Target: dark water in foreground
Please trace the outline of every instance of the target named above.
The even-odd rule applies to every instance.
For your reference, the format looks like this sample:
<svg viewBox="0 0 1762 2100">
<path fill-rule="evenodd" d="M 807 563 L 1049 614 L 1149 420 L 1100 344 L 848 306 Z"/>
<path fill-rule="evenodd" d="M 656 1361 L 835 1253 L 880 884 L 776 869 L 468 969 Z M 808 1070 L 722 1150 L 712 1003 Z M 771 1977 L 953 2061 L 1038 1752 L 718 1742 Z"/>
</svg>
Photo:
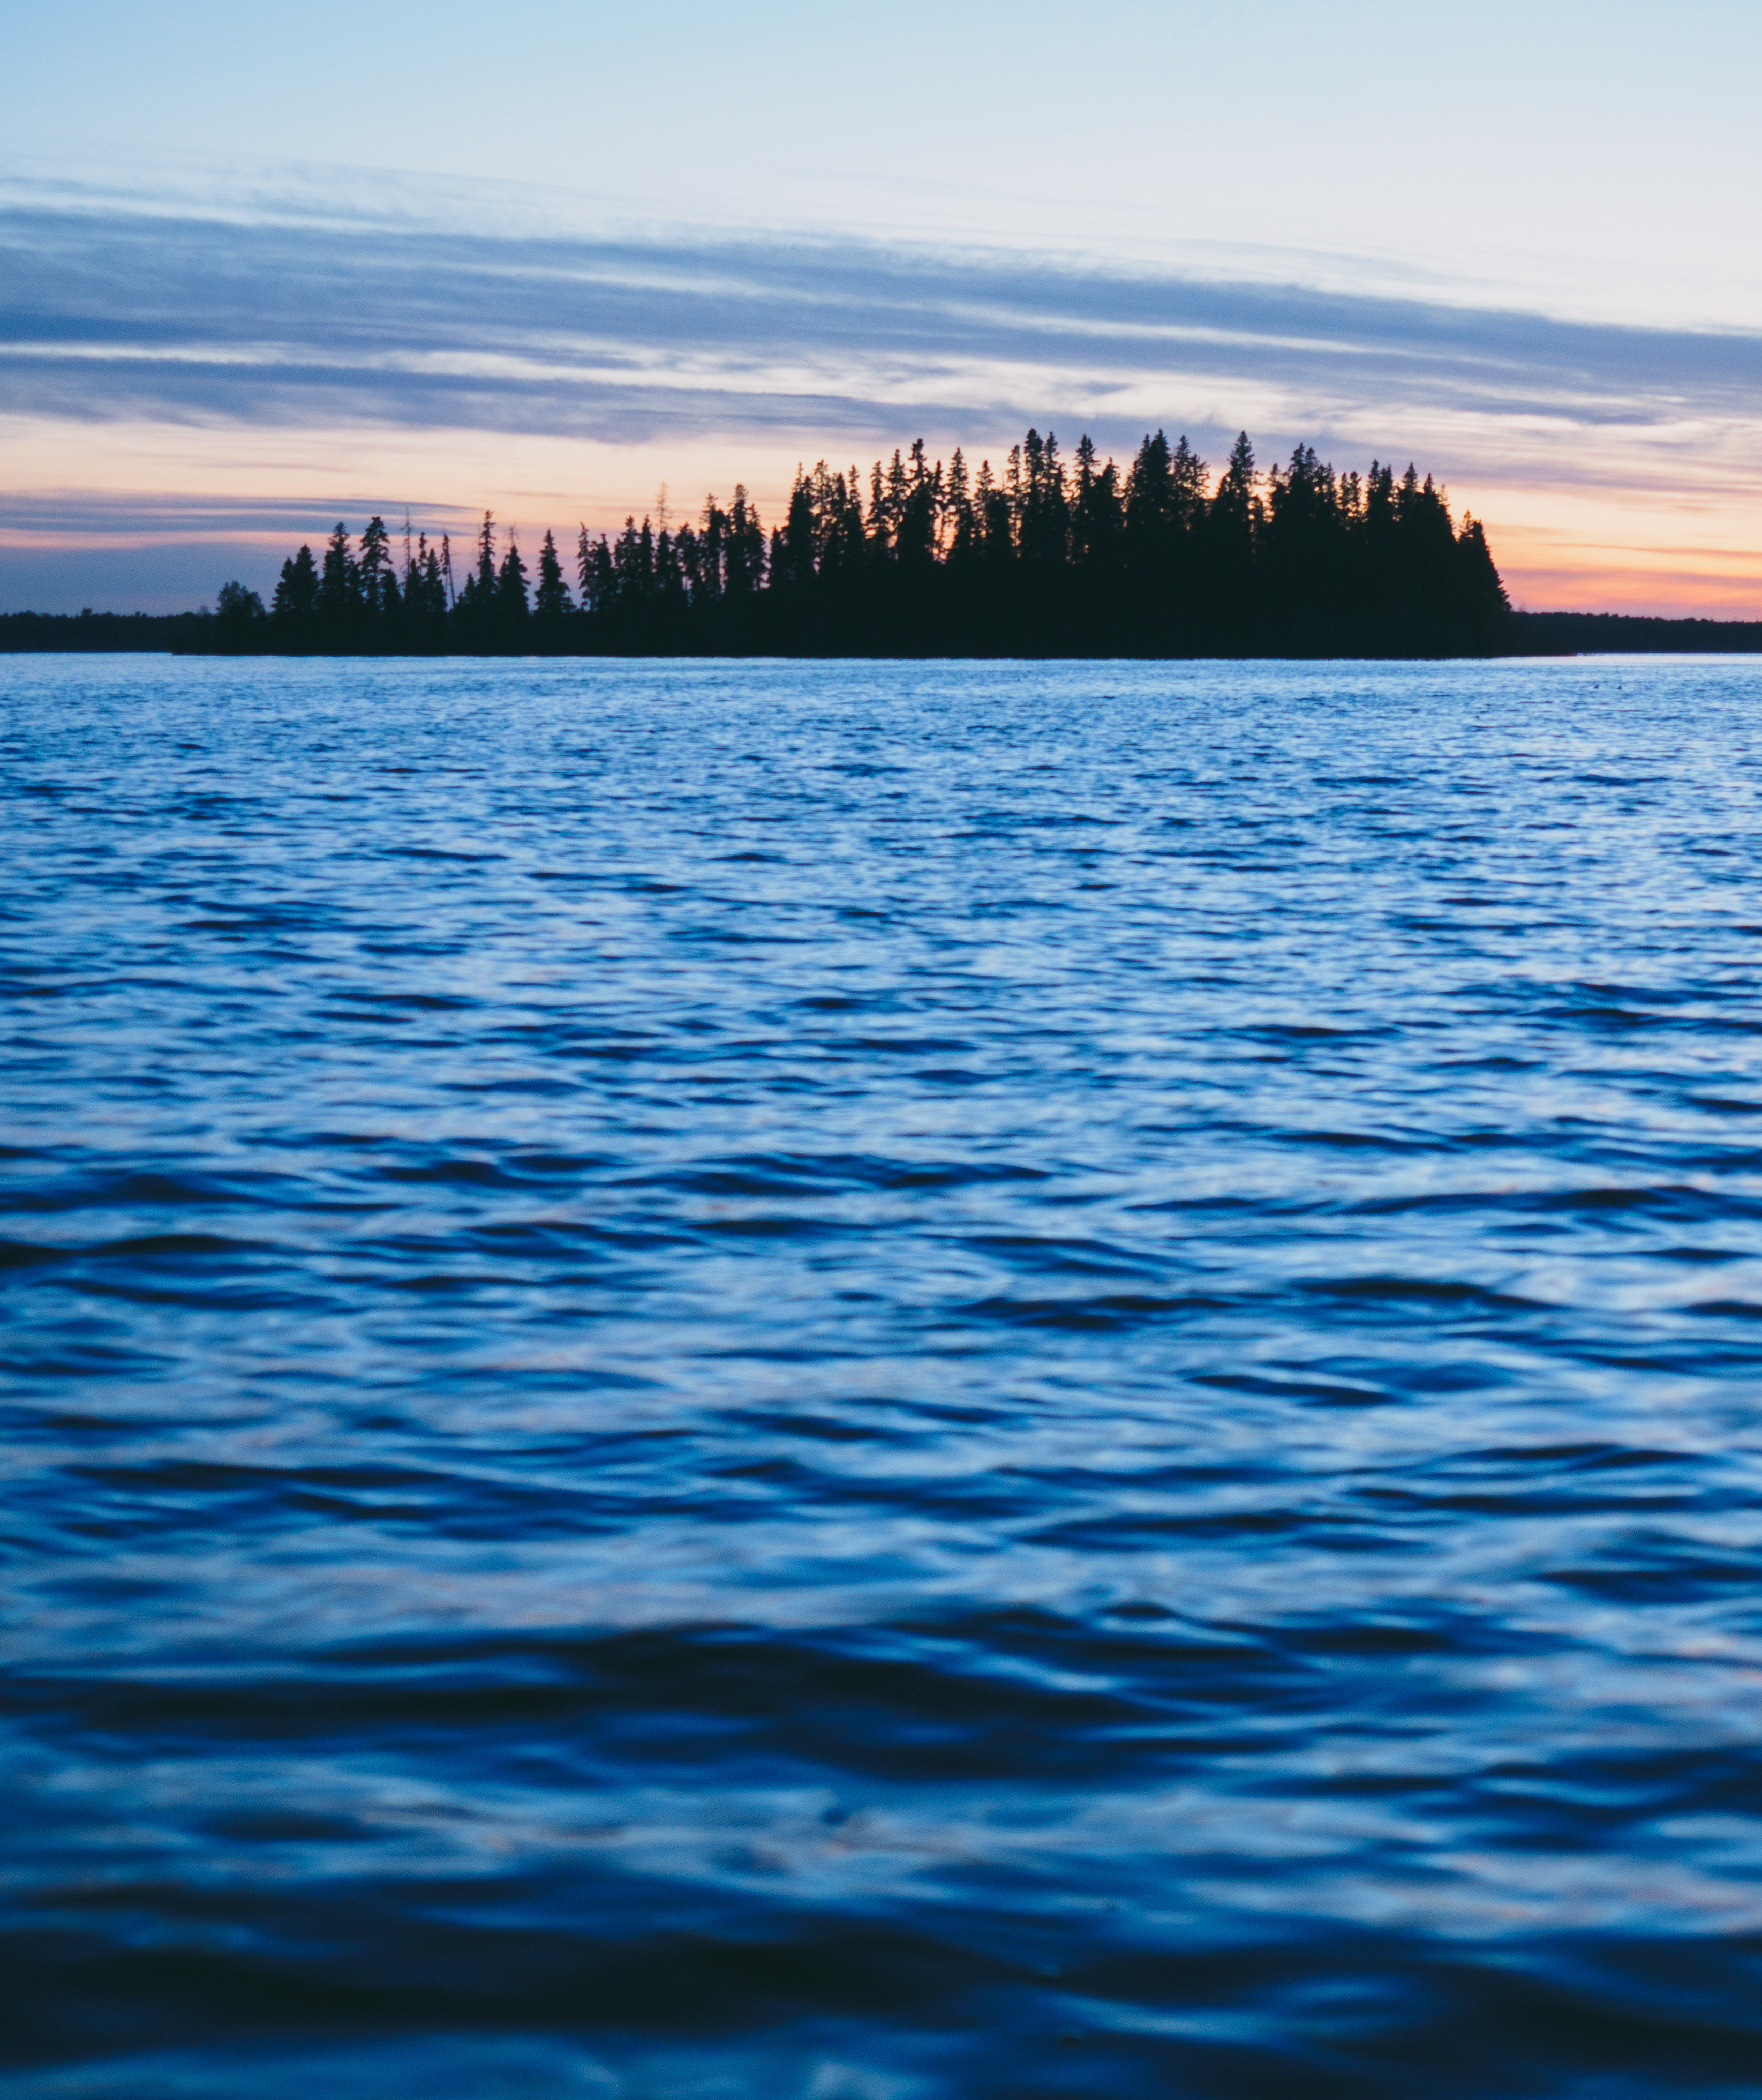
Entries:
<svg viewBox="0 0 1762 2100">
<path fill-rule="evenodd" d="M 1762 2074 L 1762 660 L 1394 667 L 241 664 L 86 660 L 0 661 L 3 1663 L 0 1687 L 0 2094 L 671 2096 L 1738 2094 Z"/>
</svg>

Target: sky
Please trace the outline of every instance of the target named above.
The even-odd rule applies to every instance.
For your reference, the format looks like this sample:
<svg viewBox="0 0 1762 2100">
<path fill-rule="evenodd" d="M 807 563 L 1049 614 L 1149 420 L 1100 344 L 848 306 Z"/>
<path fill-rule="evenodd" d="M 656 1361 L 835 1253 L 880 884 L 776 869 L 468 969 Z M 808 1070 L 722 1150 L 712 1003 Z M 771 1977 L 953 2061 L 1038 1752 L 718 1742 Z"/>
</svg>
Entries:
<svg viewBox="0 0 1762 2100">
<path fill-rule="evenodd" d="M 887 9 L 672 0 L 664 10 L 544 0 L 506 14 L 435 0 L 416 11 L 90 0 L 73 9 L 9 9 L 0 86 L 0 610 L 178 609 L 236 575 L 267 593 L 284 553 L 341 518 L 465 531 L 486 506 L 528 540 L 667 506 L 679 518 L 742 479 L 774 518 L 798 462 L 861 463 L 915 437 L 998 460 L 1029 423 L 1125 457 L 1148 429 L 1186 434 L 1216 466 L 1244 427 L 1265 464 L 1308 441 L 1341 468 L 1412 459 L 1483 522 L 1518 603 L 1762 618 L 1762 133 L 1750 104 L 1762 61 L 1762 8 L 1731 0 L 1337 2 L 896 0 Z"/>
</svg>

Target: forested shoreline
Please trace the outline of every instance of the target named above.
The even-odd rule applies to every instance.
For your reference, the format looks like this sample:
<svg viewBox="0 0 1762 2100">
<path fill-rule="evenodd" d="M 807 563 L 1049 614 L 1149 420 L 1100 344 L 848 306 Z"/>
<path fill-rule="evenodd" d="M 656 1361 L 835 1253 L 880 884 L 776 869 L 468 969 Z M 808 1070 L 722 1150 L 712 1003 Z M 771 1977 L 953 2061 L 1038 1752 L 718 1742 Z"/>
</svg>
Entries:
<svg viewBox="0 0 1762 2100">
<path fill-rule="evenodd" d="M 0 652 L 169 651 L 187 654 L 577 655 L 1073 656 L 1566 655 L 1596 651 L 1758 651 L 1762 623 L 1511 611 L 1482 528 L 1470 517 L 1455 525 L 1443 492 L 1412 468 L 1337 474 L 1304 446 L 1284 466 L 1259 473 L 1244 435 L 1215 483 L 1186 441 L 1148 436 L 1124 474 L 1084 439 L 1067 464 L 1053 438 L 1030 431 L 996 475 L 986 461 L 971 475 L 962 452 L 932 464 L 921 441 L 861 478 L 821 465 L 798 474 L 782 524 L 767 532 L 744 488 L 676 527 L 663 509 L 609 536 L 579 530 L 567 562 L 548 531 L 531 565 L 487 515 L 463 562 L 446 536 L 391 532 L 377 516 L 355 540 L 340 522 L 319 554 L 304 545 L 284 562 L 270 605 L 238 582 L 222 587 L 216 612 L 0 615 Z"/>
<path fill-rule="evenodd" d="M 799 473 L 781 523 L 768 532 L 743 486 L 725 507 L 711 496 L 694 521 L 632 516 L 616 536 L 579 531 L 566 558 L 548 530 L 531 561 L 487 514 L 465 560 L 447 536 L 394 536 L 377 516 L 355 541 L 341 523 L 319 554 L 304 545 L 284 562 L 270 606 L 236 582 L 222 588 L 208 648 L 245 653 L 1080 656 L 1288 655 L 1418 656 L 1495 654 L 1506 642 L 1509 603 L 1481 526 L 1470 517 L 1456 527 L 1443 491 L 1411 467 L 1339 474 L 1304 445 L 1284 465 L 1261 473 L 1244 434 L 1216 479 L 1184 439 L 1148 436 L 1124 472 L 1084 438 L 1067 461 L 1054 436 L 1030 430 L 996 474 L 987 460 L 971 473 L 962 451 L 932 463 L 921 440 L 861 476 L 819 465 Z"/>
</svg>

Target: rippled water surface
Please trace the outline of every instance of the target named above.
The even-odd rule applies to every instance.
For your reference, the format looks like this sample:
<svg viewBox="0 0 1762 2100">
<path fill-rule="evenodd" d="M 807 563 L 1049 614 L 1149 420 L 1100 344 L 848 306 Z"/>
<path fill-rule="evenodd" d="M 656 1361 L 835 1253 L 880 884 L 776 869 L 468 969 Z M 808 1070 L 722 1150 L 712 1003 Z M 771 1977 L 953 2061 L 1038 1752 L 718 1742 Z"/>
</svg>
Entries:
<svg viewBox="0 0 1762 2100">
<path fill-rule="evenodd" d="M 1762 2062 L 1762 663 L 1615 660 L 1466 666 L 333 664 L 0 659 L 3 1662 L 0 1686 L 0 2093 L 12 2096 L 708 2096 L 1647 2094 L 1754 2092 Z"/>
</svg>

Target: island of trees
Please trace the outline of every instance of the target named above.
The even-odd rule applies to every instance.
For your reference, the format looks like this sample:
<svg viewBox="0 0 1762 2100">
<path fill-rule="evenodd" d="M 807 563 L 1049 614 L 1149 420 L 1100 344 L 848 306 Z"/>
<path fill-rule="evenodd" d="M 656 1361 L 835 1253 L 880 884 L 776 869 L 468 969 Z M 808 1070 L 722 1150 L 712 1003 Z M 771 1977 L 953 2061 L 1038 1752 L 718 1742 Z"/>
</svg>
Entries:
<svg viewBox="0 0 1762 2100">
<path fill-rule="evenodd" d="M 1244 434 L 1216 479 L 1186 441 L 1148 435 L 1124 472 L 1084 438 L 1067 460 L 1053 435 L 1029 430 L 997 473 L 987 460 L 973 473 L 961 450 L 932 463 L 921 439 L 862 477 L 819 465 L 798 474 L 782 522 L 768 532 L 743 486 L 688 523 L 632 516 L 615 536 L 580 530 L 567 559 L 548 530 L 531 562 L 486 514 L 474 549 L 393 532 L 376 516 L 355 542 L 341 523 L 319 554 L 306 545 L 284 563 L 271 606 L 236 582 L 223 588 L 208 646 L 244 652 L 866 655 L 1428 655 L 1493 653 L 1504 646 L 1509 604 L 1482 527 L 1470 517 L 1456 528 L 1443 491 L 1411 467 L 1337 474 L 1308 446 L 1262 474 Z"/>
<path fill-rule="evenodd" d="M 1511 610 L 1480 523 L 1454 524 L 1443 491 L 1412 467 L 1337 474 L 1307 445 L 1262 474 L 1244 435 L 1215 480 L 1185 439 L 1147 437 L 1124 474 L 1084 439 L 1067 461 L 1054 437 L 1029 431 L 997 475 L 986 461 L 972 474 L 962 452 L 932 464 L 921 440 L 862 478 L 819 465 L 798 474 L 781 524 L 767 532 L 745 488 L 674 528 L 664 510 L 611 536 L 579 530 L 568 564 L 548 531 L 531 566 L 487 514 L 469 553 L 372 518 L 356 541 L 340 523 L 319 557 L 306 545 L 284 562 L 271 606 L 237 581 L 222 588 L 216 612 L 0 615 L 0 652 L 169 650 L 182 653 L 918 655 L 1554 655 L 1601 651 L 1762 652 L 1762 622 Z"/>
</svg>

